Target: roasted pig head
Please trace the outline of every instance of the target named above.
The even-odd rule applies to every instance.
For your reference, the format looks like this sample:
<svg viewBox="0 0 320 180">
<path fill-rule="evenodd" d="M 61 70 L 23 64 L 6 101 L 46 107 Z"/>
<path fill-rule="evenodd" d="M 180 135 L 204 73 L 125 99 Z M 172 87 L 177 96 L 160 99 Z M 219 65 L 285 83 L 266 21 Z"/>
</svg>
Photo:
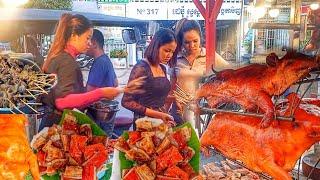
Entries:
<svg viewBox="0 0 320 180">
<path fill-rule="evenodd" d="M 280 59 L 274 54 L 270 54 L 267 58 L 267 65 L 258 64 L 254 64 L 235 70 L 231 70 L 229 69 L 218 73 L 216 78 L 211 81 L 204 84 L 196 93 L 196 102 L 203 98 L 206 98 L 211 108 L 215 108 L 226 103 L 235 103 L 241 105 L 244 110 L 256 112 L 259 107 L 265 114 L 261 122 L 261 127 L 265 128 L 269 126 L 274 115 L 274 106 L 271 97 L 275 95 L 280 95 L 289 87 L 294 83 L 307 76 L 312 69 L 320 67 L 316 59 L 299 53 L 288 53 L 287 55 Z"/>
<path fill-rule="evenodd" d="M 228 113 L 217 113 L 202 136 L 200 140 L 202 147 L 212 146 L 221 152 L 226 156 L 232 159 L 236 159 L 241 161 L 250 169 L 259 172 L 265 172 L 277 180 L 290 180 L 292 179 L 288 173 L 293 169 L 296 162 L 304 152 L 312 146 L 312 145 L 320 140 L 320 107 L 312 104 L 301 103 L 294 112 L 295 122 L 283 121 L 273 121 L 273 124 L 267 128 L 259 129 L 259 119 L 255 117 L 242 116 Z M 294 94 L 289 96 L 289 102 L 280 110 L 276 110 L 277 114 L 283 115 L 290 114 L 292 104 L 296 105 L 297 100 L 293 101 L 293 97 L 297 98 Z"/>
<path fill-rule="evenodd" d="M 308 76 L 310 71 L 319 67 L 319 63 L 316 57 L 313 57 L 305 55 L 301 53 L 288 53 L 283 57 L 280 60 L 278 57 L 275 53 L 271 53 L 266 57 L 266 61 L 269 66 L 270 71 L 274 72 L 274 76 L 280 78 L 278 81 L 283 80 L 279 77 L 281 77 L 282 74 L 286 80 L 290 84 L 294 83 L 300 79 L 304 78 L 304 77 Z"/>
</svg>

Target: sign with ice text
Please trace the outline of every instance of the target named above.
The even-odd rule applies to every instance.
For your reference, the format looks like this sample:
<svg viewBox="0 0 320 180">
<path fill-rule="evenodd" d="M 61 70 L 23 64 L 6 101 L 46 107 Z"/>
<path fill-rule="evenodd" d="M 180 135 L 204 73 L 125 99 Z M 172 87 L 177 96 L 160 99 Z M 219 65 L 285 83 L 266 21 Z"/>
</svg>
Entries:
<svg viewBox="0 0 320 180">
<path fill-rule="evenodd" d="M 114 3 L 118 4 L 127 3 L 130 1 L 128 0 L 98 0 L 99 5 L 101 3 L 102 4 L 106 3 L 107 4 Z"/>
<path fill-rule="evenodd" d="M 108 15 L 116 16 L 120 16 L 125 17 L 126 13 L 125 14 L 125 9 L 126 9 L 124 4 L 100 4 L 98 5 L 100 13 Z"/>
</svg>

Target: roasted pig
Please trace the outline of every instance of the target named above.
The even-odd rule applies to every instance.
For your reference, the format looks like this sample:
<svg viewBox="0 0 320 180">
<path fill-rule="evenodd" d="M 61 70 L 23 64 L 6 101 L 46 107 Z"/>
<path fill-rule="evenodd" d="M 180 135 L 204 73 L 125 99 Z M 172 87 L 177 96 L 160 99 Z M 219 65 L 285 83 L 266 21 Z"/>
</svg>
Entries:
<svg viewBox="0 0 320 180">
<path fill-rule="evenodd" d="M 261 129 L 259 125 L 260 118 L 232 114 L 228 113 L 217 113 L 213 118 L 201 138 L 200 141 L 203 148 L 211 146 L 222 152 L 225 156 L 242 161 L 248 168 L 257 172 L 265 172 L 277 180 L 292 180 L 288 172 L 293 169 L 296 162 L 300 156 L 316 142 L 320 140 L 320 109 L 317 105 L 301 103 L 294 112 L 295 122 L 273 120 L 270 127 Z M 277 114 L 284 115 L 289 115 L 293 106 L 301 100 L 293 93 L 288 96 L 289 101 L 282 111 L 277 110 Z"/>
<path fill-rule="evenodd" d="M 290 86 L 294 83 L 303 78 L 306 77 L 313 68 L 318 68 L 319 65 L 315 58 L 296 53 L 289 53 L 280 59 L 274 54 L 270 54 L 267 58 L 268 65 L 254 64 L 235 70 L 225 70 L 218 73 L 215 79 L 204 84 L 196 93 L 196 99 L 198 100 L 204 97 L 207 99 L 210 107 L 215 108 L 224 103 L 236 103 L 240 105 L 245 109 L 249 111 L 256 111 L 257 108 L 261 109 L 265 114 L 261 122 L 261 127 L 265 128 L 269 126 L 274 114 L 274 106 L 271 97 L 275 95 L 280 95 Z"/>
</svg>

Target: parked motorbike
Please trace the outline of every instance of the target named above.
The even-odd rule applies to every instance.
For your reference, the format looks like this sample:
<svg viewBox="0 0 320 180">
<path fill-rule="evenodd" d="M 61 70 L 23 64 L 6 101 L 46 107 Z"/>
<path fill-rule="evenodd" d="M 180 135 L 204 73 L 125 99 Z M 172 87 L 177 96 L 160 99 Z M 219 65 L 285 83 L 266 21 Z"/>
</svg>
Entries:
<svg viewBox="0 0 320 180">
<path fill-rule="evenodd" d="M 76 61 L 79 65 L 81 69 L 90 69 L 93 63 L 94 59 L 95 58 L 93 58 L 82 54 L 78 56 L 76 60 Z"/>
</svg>

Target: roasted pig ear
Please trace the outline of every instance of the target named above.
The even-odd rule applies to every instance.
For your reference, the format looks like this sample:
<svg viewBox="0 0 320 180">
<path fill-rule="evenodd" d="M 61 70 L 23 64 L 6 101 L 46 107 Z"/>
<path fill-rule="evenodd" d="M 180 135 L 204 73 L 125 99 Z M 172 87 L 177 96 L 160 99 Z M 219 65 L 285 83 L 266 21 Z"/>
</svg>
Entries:
<svg viewBox="0 0 320 180">
<path fill-rule="evenodd" d="M 128 144 L 124 138 L 123 137 L 119 137 L 117 141 L 114 146 L 114 148 L 115 148 L 120 151 L 125 153 L 126 152 L 130 150 L 130 148 Z"/>
<path fill-rule="evenodd" d="M 150 160 L 150 156 L 144 151 L 143 150 L 136 147 L 131 148 L 130 150 L 126 152 L 125 157 L 129 160 L 141 162 L 144 162 Z"/>
<path fill-rule="evenodd" d="M 143 150 L 149 155 L 153 154 L 155 151 L 155 147 L 152 140 L 152 137 L 148 136 L 150 137 L 146 136 L 148 137 L 145 137 L 141 140 L 136 143 L 136 146 L 141 149 Z"/>
<path fill-rule="evenodd" d="M 136 171 L 140 179 L 145 180 L 153 180 L 155 179 L 155 175 L 151 169 L 145 164 L 141 166 L 137 166 L 136 169 Z"/>
</svg>

